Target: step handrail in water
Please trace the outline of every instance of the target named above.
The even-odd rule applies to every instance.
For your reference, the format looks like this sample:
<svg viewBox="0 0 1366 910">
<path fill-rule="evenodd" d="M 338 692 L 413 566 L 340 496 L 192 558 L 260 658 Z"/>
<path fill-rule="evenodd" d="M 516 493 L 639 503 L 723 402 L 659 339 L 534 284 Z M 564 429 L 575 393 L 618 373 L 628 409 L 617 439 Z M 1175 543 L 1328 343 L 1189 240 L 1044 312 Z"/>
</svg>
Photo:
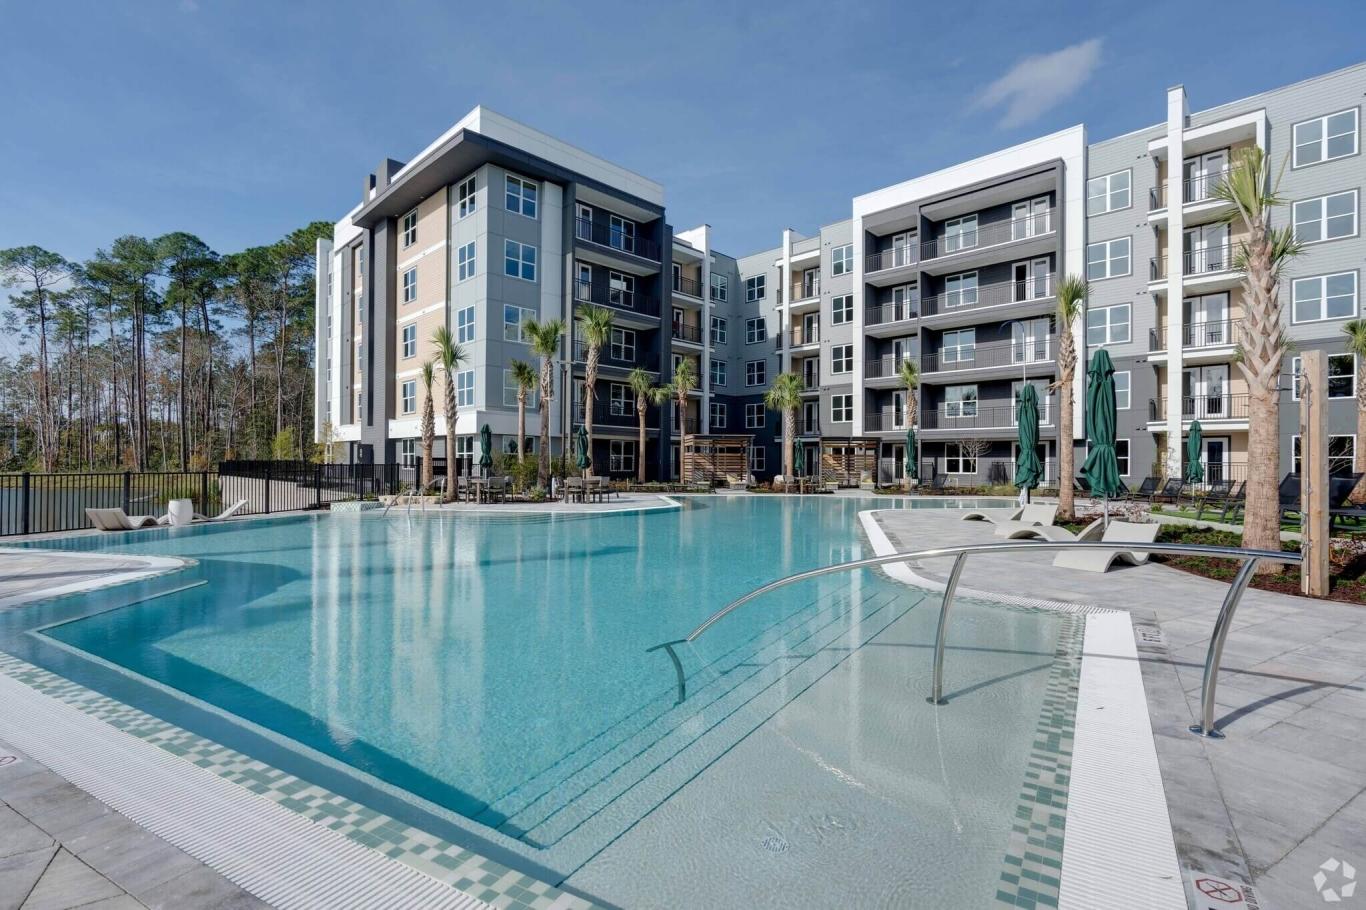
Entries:
<svg viewBox="0 0 1366 910">
<path fill-rule="evenodd" d="M 674 646 L 693 642 L 723 618 L 750 601 L 779 588 L 825 575 L 914 560 L 954 556 L 955 560 L 946 583 L 939 613 L 934 654 L 932 693 L 926 700 L 935 705 L 943 705 L 943 668 L 949 613 L 961 574 L 968 555 L 1021 550 L 1051 550 L 1084 549 L 1214 557 L 1240 560 L 1243 564 L 1228 588 L 1213 628 L 1203 673 L 1200 723 L 1190 726 L 1190 732 L 1213 738 L 1225 737 L 1214 725 L 1215 689 L 1224 646 L 1236 609 L 1261 560 L 1298 565 L 1302 563 L 1302 554 L 1295 552 L 1165 543 L 1107 542 L 1006 541 L 900 552 L 827 566 L 794 574 L 764 585 L 733 601 L 713 614 L 684 638 L 656 645 L 646 651 L 666 650 L 674 665 L 678 683 L 678 703 L 686 697 L 685 676 Z"/>
</svg>

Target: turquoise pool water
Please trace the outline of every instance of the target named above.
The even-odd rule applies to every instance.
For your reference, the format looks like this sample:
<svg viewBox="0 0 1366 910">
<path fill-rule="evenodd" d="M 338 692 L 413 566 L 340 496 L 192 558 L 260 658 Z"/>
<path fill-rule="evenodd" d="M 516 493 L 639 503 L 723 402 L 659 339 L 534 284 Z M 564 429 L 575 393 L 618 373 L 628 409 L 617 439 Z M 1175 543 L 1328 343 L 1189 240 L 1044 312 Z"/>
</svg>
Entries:
<svg viewBox="0 0 1366 910">
<path fill-rule="evenodd" d="M 889 742 L 911 757 L 931 741 L 922 723 L 936 715 L 923 701 L 937 596 L 896 584 L 875 571 L 827 577 L 774 593 L 731 615 L 682 654 L 689 698 L 677 705 L 674 670 L 666 654 L 648 648 L 681 637 L 726 602 L 770 580 L 802 570 L 870 555 L 858 529 L 857 510 L 909 506 L 912 501 L 750 496 L 689 499 L 681 510 L 590 516 L 326 515 L 53 542 L 54 546 L 195 558 L 199 565 L 162 581 L 164 588 L 207 582 L 129 605 L 118 588 L 83 596 L 77 619 L 58 610 L 38 635 L 250 722 L 356 771 L 379 788 L 403 793 L 487 842 L 567 878 L 619 839 L 749 736 L 858 663 L 849 657 L 899 634 L 907 641 L 895 664 L 907 706 L 897 731 L 867 729 L 868 753 Z M 993 835 L 967 851 L 969 866 L 998 865 L 1061 627 L 1056 617 L 964 603 L 955 616 L 948 686 L 964 692 L 934 736 L 939 761 L 899 796 L 920 795 L 900 808 L 928 830 L 974 818 Z M 944 743 L 973 759 L 958 783 L 979 811 L 946 803 L 941 787 Z M 990 755 L 971 731 L 994 730 Z M 973 505 L 971 501 L 931 500 L 918 507 Z"/>
</svg>

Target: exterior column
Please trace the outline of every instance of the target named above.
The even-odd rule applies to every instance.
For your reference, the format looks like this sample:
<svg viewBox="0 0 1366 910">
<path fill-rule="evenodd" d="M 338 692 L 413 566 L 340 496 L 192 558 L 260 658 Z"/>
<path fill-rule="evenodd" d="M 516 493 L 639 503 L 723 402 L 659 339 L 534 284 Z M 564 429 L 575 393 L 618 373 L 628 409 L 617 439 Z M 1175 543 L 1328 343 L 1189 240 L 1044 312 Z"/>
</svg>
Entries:
<svg viewBox="0 0 1366 910">
<path fill-rule="evenodd" d="M 699 360 L 700 384 L 703 393 L 699 409 L 699 427 L 702 434 L 711 433 L 710 420 L 711 386 L 710 367 L 712 350 L 710 326 L 714 303 L 710 291 L 710 269 L 711 261 L 710 230 L 708 225 L 703 225 L 701 229 L 703 258 L 700 273 L 703 307 L 699 327 L 702 344 L 702 353 Z M 740 292 L 741 288 L 727 288 L 728 295 Z"/>
<path fill-rule="evenodd" d="M 1184 132 L 1189 116 L 1188 100 L 1183 85 L 1168 90 L 1167 143 L 1167 292 L 1165 309 L 1167 360 L 1167 392 L 1165 404 L 1166 444 L 1164 463 L 1170 476 L 1179 476 L 1182 458 L 1182 443 L 1183 309 L 1184 287 L 1183 228 L 1183 188 Z"/>
</svg>

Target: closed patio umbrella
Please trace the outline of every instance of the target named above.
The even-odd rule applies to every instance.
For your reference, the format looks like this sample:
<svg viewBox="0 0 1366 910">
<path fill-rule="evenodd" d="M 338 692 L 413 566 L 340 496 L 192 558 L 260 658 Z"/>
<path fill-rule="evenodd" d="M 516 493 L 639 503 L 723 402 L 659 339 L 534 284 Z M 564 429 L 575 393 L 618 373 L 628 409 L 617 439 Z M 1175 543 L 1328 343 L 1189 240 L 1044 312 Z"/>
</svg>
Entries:
<svg viewBox="0 0 1366 910">
<path fill-rule="evenodd" d="M 1187 441 L 1186 456 L 1186 463 L 1184 478 L 1188 483 L 1195 484 L 1203 482 L 1204 478 L 1204 467 L 1201 461 L 1202 439 L 1203 432 L 1200 423 L 1197 419 L 1192 424 Z"/>
<path fill-rule="evenodd" d="M 480 442 L 481 454 L 479 462 L 480 467 L 486 476 L 493 465 L 492 450 L 492 435 L 490 426 L 486 422 L 480 430 Z"/>
<path fill-rule="evenodd" d="M 918 481 L 918 460 L 916 456 L 916 441 L 914 428 L 908 428 L 906 438 L 904 471 L 907 478 L 913 481 Z"/>
<path fill-rule="evenodd" d="M 1016 405 L 1018 452 L 1016 460 L 1014 483 L 1024 494 L 1027 502 L 1029 497 L 1029 491 L 1037 487 L 1042 479 L 1043 467 L 1037 455 L 1039 436 L 1039 417 L 1037 391 L 1032 382 L 1021 385 Z"/>
<path fill-rule="evenodd" d="M 1088 383 L 1086 397 L 1085 429 L 1090 450 L 1081 471 L 1090 483 L 1092 494 L 1103 497 L 1105 524 L 1108 528 L 1108 499 L 1122 490 L 1115 450 L 1117 416 L 1113 365 L 1107 350 L 1101 349 L 1094 355 L 1088 368 Z M 1071 482 L 1069 477 L 1062 482 Z"/>
<path fill-rule="evenodd" d="M 580 425 L 575 433 L 576 465 L 580 470 L 585 471 L 590 470 L 592 463 L 589 448 L 588 434 L 585 427 Z"/>
<path fill-rule="evenodd" d="M 805 447 L 802 443 L 798 442 L 794 444 L 793 466 L 794 474 L 799 477 L 803 476 L 806 472 Z"/>
</svg>

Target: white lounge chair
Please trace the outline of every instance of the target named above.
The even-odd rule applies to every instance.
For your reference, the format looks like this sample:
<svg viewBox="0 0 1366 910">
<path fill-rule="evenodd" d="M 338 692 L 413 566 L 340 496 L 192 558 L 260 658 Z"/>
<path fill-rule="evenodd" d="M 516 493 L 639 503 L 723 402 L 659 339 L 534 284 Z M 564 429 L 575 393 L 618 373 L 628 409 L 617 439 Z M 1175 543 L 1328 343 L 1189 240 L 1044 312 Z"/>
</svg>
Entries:
<svg viewBox="0 0 1366 910">
<path fill-rule="evenodd" d="M 194 522 L 212 522 L 221 521 L 229 518 L 247 505 L 248 500 L 242 499 L 212 517 L 207 517 L 200 513 L 193 513 L 192 518 Z M 164 519 L 159 519 L 160 523 L 169 523 Z"/>
<path fill-rule="evenodd" d="M 1065 550 L 1057 555 L 1053 562 L 1054 566 L 1101 573 L 1107 572 L 1116 561 L 1124 562 L 1133 565 L 1141 565 L 1147 562 L 1150 554 L 1146 551 L 1122 549 L 1109 550 L 1089 549 L 1079 550 Z M 1153 543 L 1160 529 L 1160 523 L 1135 523 L 1112 520 L 1101 536 L 1100 543 Z"/>
<path fill-rule="evenodd" d="M 157 526 L 159 522 L 155 516 L 128 516 L 122 508 L 112 508 L 88 508 L 84 510 L 87 517 L 95 528 L 104 531 L 122 531 L 133 530 Z"/>
<path fill-rule="evenodd" d="M 1050 526 L 1054 523 L 1058 507 L 1056 504 L 1031 504 L 1024 506 L 1018 519 L 1012 521 L 998 522 L 994 534 L 998 537 L 1008 537 L 1013 532 L 1025 527 L 1044 526 Z"/>
<path fill-rule="evenodd" d="M 962 521 L 984 521 L 997 524 L 1009 521 L 1015 521 L 1019 520 L 1024 510 L 1023 505 L 1012 508 L 979 509 L 970 511 L 961 516 Z"/>
<path fill-rule="evenodd" d="M 1019 527 L 1012 530 L 1005 536 L 1009 539 L 1040 539 L 1055 542 L 1071 542 L 1076 541 L 1099 542 L 1105 528 L 1103 519 L 1097 519 L 1075 534 L 1063 527 L 1055 525 L 1043 525 Z"/>
</svg>

